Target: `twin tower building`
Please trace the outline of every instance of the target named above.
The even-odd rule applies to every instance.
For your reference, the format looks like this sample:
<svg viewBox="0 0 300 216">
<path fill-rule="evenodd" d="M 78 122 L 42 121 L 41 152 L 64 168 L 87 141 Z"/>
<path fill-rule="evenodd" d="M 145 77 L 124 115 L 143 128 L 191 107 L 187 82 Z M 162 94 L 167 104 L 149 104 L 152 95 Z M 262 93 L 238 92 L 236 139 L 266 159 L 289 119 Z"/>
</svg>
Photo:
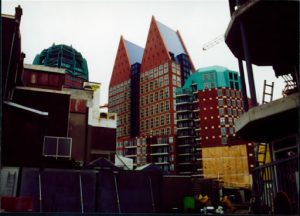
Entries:
<svg viewBox="0 0 300 216">
<path fill-rule="evenodd" d="M 118 114 L 117 129 L 117 154 L 133 159 L 134 166 L 141 166 L 151 162 L 158 166 L 167 173 L 178 174 L 190 174 L 203 176 L 203 169 L 205 165 L 203 161 L 203 148 L 220 147 L 239 142 L 234 137 L 234 120 L 243 112 L 240 88 L 240 82 L 238 74 L 225 68 L 217 66 L 196 70 L 182 39 L 180 33 L 169 28 L 152 17 L 145 48 L 128 41 L 121 36 L 114 65 L 109 87 L 109 99 L 108 106 L 109 112 L 114 112 Z"/>
</svg>

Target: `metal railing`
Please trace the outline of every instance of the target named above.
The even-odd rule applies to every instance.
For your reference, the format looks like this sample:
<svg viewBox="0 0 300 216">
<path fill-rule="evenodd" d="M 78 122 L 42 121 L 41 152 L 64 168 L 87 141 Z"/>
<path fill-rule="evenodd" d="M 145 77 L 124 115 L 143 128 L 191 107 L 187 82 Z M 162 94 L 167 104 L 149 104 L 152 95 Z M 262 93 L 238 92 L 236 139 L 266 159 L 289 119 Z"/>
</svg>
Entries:
<svg viewBox="0 0 300 216">
<path fill-rule="evenodd" d="M 286 193 L 291 203 L 291 211 L 295 214 L 299 213 L 298 204 L 298 186 L 297 177 L 299 169 L 298 168 L 298 156 L 293 156 L 288 158 L 276 161 L 254 168 L 252 172 L 253 180 L 253 189 L 254 201 L 252 209 L 255 213 L 263 214 L 274 213 L 274 200 L 276 196 L 280 191 Z"/>
</svg>

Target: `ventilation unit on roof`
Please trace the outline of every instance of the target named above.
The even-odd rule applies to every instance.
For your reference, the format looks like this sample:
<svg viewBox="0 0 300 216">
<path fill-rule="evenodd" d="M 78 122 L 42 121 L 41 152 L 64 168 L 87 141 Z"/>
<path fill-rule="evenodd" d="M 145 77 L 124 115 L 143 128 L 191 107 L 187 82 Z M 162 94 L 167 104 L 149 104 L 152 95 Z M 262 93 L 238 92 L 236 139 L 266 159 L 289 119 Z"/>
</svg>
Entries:
<svg viewBox="0 0 300 216">
<path fill-rule="evenodd" d="M 72 138 L 64 137 L 45 136 L 44 139 L 43 152 L 43 156 L 48 157 L 57 157 L 55 158 L 61 157 L 70 158 L 71 160 L 72 141 Z"/>
</svg>

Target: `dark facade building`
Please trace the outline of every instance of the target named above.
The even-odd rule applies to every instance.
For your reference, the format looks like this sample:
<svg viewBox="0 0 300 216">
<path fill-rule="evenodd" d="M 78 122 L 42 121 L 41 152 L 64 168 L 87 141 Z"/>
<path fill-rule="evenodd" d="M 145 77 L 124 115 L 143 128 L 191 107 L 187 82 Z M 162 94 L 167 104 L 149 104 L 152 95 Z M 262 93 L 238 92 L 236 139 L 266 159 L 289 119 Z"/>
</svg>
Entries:
<svg viewBox="0 0 300 216">
<path fill-rule="evenodd" d="M 139 166 L 150 162 L 158 165 L 167 172 L 175 173 L 176 154 L 175 123 L 176 119 L 175 110 L 175 89 L 181 86 L 194 69 L 192 62 L 182 40 L 180 34 L 161 23 L 157 21 L 152 17 L 146 45 L 144 50 L 139 47 L 121 39 L 110 84 L 109 99 L 109 110 L 118 113 L 118 129 L 117 149 L 118 153 L 133 159 L 134 165 Z"/>
<path fill-rule="evenodd" d="M 39 54 L 35 58 L 33 64 L 36 65 L 42 65 L 51 67 L 62 68 L 66 68 L 66 76 L 64 86 L 72 88 L 82 88 L 83 82 L 88 81 L 88 68 L 87 64 L 86 59 L 82 57 L 81 53 L 80 53 L 70 46 L 62 45 L 57 45 L 53 44 L 52 46 L 47 49 L 45 49 Z"/>
<path fill-rule="evenodd" d="M 15 16 L 3 14 L 1 15 L 2 19 L 2 95 L 4 100 L 12 98 L 13 89 L 16 83 L 21 84 L 21 80 L 23 68 L 23 60 L 25 56 L 21 51 L 21 40 L 20 27 L 22 12 L 21 6 L 17 6 L 15 10 Z"/>
<path fill-rule="evenodd" d="M 62 68 L 56 68 L 37 65 L 24 64 L 24 67 L 22 79 L 24 86 L 31 87 L 46 89 L 61 90 L 65 82 L 66 72 L 66 70 Z"/>
</svg>

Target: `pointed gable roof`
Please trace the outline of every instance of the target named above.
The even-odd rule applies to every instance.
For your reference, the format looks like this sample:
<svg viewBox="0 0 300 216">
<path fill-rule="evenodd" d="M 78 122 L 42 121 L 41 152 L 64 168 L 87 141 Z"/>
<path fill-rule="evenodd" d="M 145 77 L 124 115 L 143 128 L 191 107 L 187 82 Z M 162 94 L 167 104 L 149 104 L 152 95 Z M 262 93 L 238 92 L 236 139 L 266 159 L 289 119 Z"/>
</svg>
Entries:
<svg viewBox="0 0 300 216">
<path fill-rule="evenodd" d="M 165 43 L 169 52 L 171 52 L 176 56 L 183 53 L 186 54 L 184 48 L 183 44 L 182 44 L 177 32 L 176 32 L 167 26 L 158 21 L 156 21 L 157 25 Z"/>
<path fill-rule="evenodd" d="M 144 50 L 143 48 L 129 41 L 125 40 L 124 39 L 125 43 L 126 49 L 129 56 L 130 64 L 132 65 L 136 63 L 141 63 L 142 61 L 143 54 Z"/>
<path fill-rule="evenodd" d="M 125 41 L 123 37 L 124 36 L 121 36 L 117 52 L 115 61 L 111 78 L 110 83 L 110 87 L 121 83 L 131 78 L 131 66 L 127 50 L 126 49 Z"/>
</svg>

